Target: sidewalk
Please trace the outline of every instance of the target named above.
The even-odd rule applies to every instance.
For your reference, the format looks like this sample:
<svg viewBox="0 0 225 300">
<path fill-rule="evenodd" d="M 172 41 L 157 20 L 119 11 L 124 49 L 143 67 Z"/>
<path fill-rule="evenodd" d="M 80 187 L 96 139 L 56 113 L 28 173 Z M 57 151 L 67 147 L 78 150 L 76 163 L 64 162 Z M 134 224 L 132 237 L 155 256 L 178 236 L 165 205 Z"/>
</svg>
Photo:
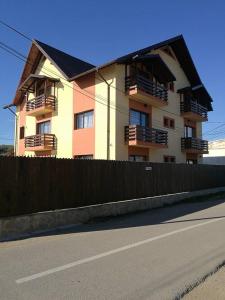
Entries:
<svg viewBox="0 0 225 300">
<path fill-rule="evenodd" d="M 225 267 L 223 267 L 223 268 L 213 275 L 207 278 L 205 282 L 201 284 L 183 298 L 186 300 L 196 300 L 194 299 L 203 300 L 224 300 L 225 298 Z"/>
</svg>

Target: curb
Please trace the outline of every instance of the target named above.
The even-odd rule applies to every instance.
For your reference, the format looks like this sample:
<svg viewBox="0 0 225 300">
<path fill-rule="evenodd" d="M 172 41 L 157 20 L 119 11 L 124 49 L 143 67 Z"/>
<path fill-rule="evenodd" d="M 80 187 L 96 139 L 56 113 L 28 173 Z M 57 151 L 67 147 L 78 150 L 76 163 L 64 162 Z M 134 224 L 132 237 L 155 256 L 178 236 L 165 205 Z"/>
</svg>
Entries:
<svg viewBox="0 0 225 300">
<path fill-rule="evenodd" d="M 32 234 L 50 231 L 60 228 L 88 222 L 90 220 L 97 217 L 105 217 L 116 216 L 162 207 L 166 205 L 176 203 L 197 196 L 204 196 L 225 191 L 225 187 L 221 187 L 217 188 L 209 189 L 190 192 L 186 192 L 142 198 L 94 205 L 83 207 L 64 209 L 43 212 L 6 218 L 0 218 L 0 242 L 23 237 Z"/>
</svg>

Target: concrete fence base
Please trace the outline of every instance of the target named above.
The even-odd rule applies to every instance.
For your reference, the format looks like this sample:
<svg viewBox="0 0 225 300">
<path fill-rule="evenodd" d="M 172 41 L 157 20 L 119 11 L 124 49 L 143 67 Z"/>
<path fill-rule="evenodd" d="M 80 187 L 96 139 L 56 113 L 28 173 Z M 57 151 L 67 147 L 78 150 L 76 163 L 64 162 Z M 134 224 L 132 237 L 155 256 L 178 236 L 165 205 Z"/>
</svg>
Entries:
<svg viewBox="0 0 225 300">
<path fill-rule="evenodd" d="M 144 198 L 121 201 L 76 208 L 64 209 L 43 212 L 7 218 L 0 218 L 0 241 L 4 241 L 23 237 L 31 234 L 44 232 L 72 225 L 84 223 L 96 217 L 103 217 L 116 216 L 161 207 L 168 204 L 172 204 L 193 197 L 213 194 L 225 191 L 225 187 L 219 187 L 221 188 L 216 188 L 191 192 L 185 192 Z"/>
</svg>

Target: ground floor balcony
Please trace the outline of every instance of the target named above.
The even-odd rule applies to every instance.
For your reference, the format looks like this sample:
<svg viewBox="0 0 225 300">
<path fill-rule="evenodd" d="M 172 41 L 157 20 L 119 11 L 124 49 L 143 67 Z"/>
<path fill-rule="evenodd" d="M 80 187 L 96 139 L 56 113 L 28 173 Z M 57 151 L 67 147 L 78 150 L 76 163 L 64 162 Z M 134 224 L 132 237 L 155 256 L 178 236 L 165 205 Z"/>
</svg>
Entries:
<svg viewBox="0 0 225 300">
<path fill-rule="evenodd" d="M 44 151 L 55 150 L 56 148 L 56 136 L 53 134 L 38 134 L 34 135 L 25 137 L 25 150 L 28 151 Z"/>
<path fill-rule="evenodd" d="M 197 138 L 189 137 L 185 138 L 182 138 L 181 141 L 181 148 L 183 152 L 190 153 L 207 154 L 208 152 L 208 141 Z"/>
<path fill-rule="evenodd" d="M 181 102 L 180 111 L 181 109 L 181 115 L 186 118 L 191 120 L 199 122 L 203 122 L 208 120 L 208 109 L 205 107 L 201 105 L 196 102 L 191 100 L 192 101 L 189 101 Z"/>
<path fill-rule="evenodd" d="M 168 139 L 168 133 L 165 131 L 157 129 L 142 126 L 138 125 L 130 125 L 125 127 L 125 143 L 129 145 L 130 146 L 137 146 L 153 148 L 162 148 L 167 147 Z"/>
<path fill-rule="evenodd" d="M 32 99 L 27 101 L 26 104 L 26 114 L 30 116 L 36 116 L 44 114 L 51 113 L 55 111 L 55 96 L 51 95 L 47 96 L 43 94 Z"/>
<path fill-rule="evenodd" d="M 164 106 L 168 104 L 168 94 L 167 89 L 161 86 L 142 76 L 138 75 L 134 76 L 129 76 L 125 78 L 125 87 L 126 93 L 131 99 L 144 101 L 148 104 L 157 107 Z"/>
</svg>

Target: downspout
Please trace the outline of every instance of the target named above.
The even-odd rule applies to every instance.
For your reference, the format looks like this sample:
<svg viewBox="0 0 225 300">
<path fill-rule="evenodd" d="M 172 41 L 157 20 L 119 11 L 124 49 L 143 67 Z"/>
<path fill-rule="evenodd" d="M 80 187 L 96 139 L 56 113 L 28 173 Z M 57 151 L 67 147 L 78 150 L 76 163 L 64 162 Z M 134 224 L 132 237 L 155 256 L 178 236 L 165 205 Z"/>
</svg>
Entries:
<svg viewBox="0 0 225 300">
<path fill-rule="evenodd" d="M 18 123 L 18 117 L 16 113 L 10 108 L 15 105 L 11 104 L 9 105 L 7 105 L 2 108 L 4 109 L 8 109 L 15 117 L 15 128 L 16 126 L 15 132 L 15 136 L 14 151 L 14 156 L 16 156 L 17 150 L 17 143 L 18 143 L 17 139 L 18 133 L 17 135 L 18 129 L 17 127 Z"/>
<path fill-rule="evenodd" d="M 112 79 L 110 83 L 107 82 L 107 81 L 99 71 L 97 68 L 97 72 L 102 79 L 107 85 L 107 160 L 110 160 L 110 101 L 111 103 L 110 95 L 110 91 L 111 83 L 112 85 L 113 81 Z"/>
</svg>

